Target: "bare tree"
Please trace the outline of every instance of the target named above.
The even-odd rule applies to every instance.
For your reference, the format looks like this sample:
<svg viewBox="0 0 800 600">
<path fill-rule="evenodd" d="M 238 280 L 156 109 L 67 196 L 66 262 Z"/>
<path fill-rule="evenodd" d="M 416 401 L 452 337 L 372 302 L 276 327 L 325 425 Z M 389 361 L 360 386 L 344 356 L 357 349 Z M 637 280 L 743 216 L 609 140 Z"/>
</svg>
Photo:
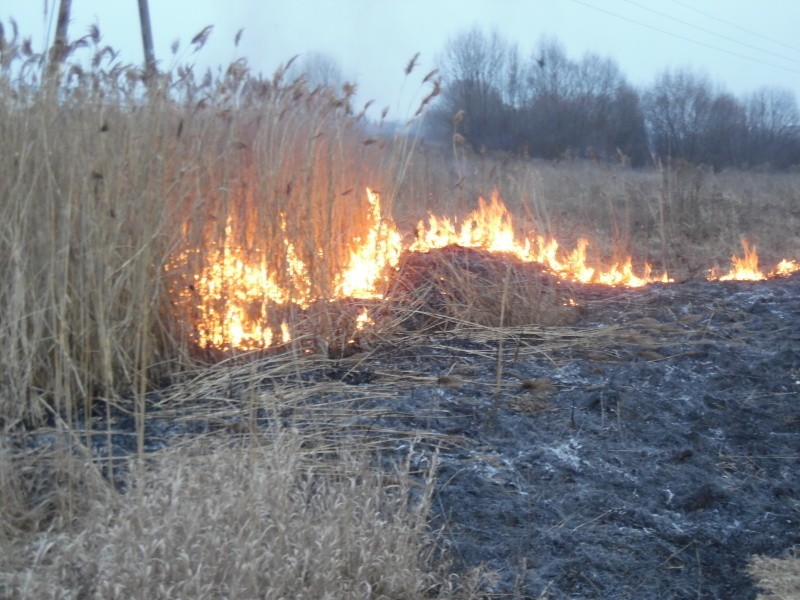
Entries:
<svg viewBox="0 0 800 600">
<path fill-rule="evenodd" d="M 638 93 L 630 86 L 614 60 L 589 53 L 579 60 L 570 59 L 561 44 L 556 41 L 543 39 L 533 53 L 527 67 L 527 86 L 522 110 L 526 116 L 519 130 L 532 154 L 547 158 L 557 158 L 565 155 L 606 159 L 616 158 L 621 151 L 633 164 L 641 164 L 646 158 L 646 143 Z"/>
<path fill-rule="evenodd" d="M 664 71 L 645 95 L 645 112 L 654 150 L 658 155 L 680 157 L 693 162 L 701 162 L 706 145 L 704 140 L 710 121 L 715 92 L 711 83 L 707 76 L 695 73 L 687 68 L 675 71 Z"/>
<path fill-rule="evenodd" d="M 747 161 L 747 157 L 750 150 L 746 134 L 745 115 L 742 103 L 730 93 L 720 91 L 714 97 L 710 108 L 708 121 L 700 149 L 701 162 L 705 162 L 717 168 L 742 165 Z"/>
<path fill-rule="evenodd" d="M 659 155 L 681 158 L 696 164 L 705 163 L 715 168 L 757 166 L 767 166 L 781 170 L 800 163 L 800 111 L 793 93 L 786 90 L 764 88 L 741 99 L 735 97 L 721 88 L 713 86 L 708 77 L 684 69 L 679 71 L 663 73 L 645 94 L 646 118 L 654 149 Z"/>
<path fill-rule="evenodd" d="M 509 46 L 496 31 L 488 35 L 476 27 L 448 40 L 438 62 L 444 85 L 444 92 L 432 119 L 447 128 L 456 114 L 463 115 L 459 131 L 475 149 L 500 147 L 508 133 L 505 123 L 508 115 L 507 107 L 508 95 L 517 94 L 516 83 L 508 78 L 507 64 L 516 64 L 516 48 Z"/>
<path fill-rule="evenodd" d="M 800 112 L 796 96 L 789 90 L 777 88 L 762 88 L 745 97 L 743 107 L 749 154 L 748 163 L 755 165 L 770 165 L 776 168 L 786 168 L 800 163 Z"/>
<path fill-rule="evenodd" d="M 311 89 L 319 86 L 339 89 L 345 82 L 344 72 L 340 64 L 334 57 L 322 52 L 310 52 L 300 56 L 297 60 L 293 62 L 286 76 L 290 80 L 303 77 Z"/>
</svg>

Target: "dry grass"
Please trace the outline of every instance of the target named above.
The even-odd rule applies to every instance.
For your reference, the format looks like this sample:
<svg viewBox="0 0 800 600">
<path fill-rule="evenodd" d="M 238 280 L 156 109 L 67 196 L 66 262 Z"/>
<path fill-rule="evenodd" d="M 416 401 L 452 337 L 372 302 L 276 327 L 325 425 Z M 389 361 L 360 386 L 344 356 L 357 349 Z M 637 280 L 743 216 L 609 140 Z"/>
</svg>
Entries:
<svg viewBox="0 0 800 600">
<path fill-rule="evenodd" d="M 391 210 L 393 191 L 403 176 L 414 141 L 370 137 L 363 114 L 353 114 L 353 87 L 309 89 L 304 80 L 286 81 L 281 68 L 270 80 L 252 76 L 240 61 L 215 76 L 197 77 L 192 69 L 180 67 L 143 85 L 138 68 L 118 64 L 98 39 L 90 43 L 91 71 L 77 65 L 65 68 L 60 90 L 51 85 L 39 85 L 38 57 L 16 38 L 4 42 L 0 64 L 0 164 L 3 170 L 0 180 L 0 276 L 6 283 L 0 291 L 0 371 L 0 414 L 5 425 L 43 422 L 49 406 L 68 416 L 95 398 L 141 395 L 155 381 L 191 363 L 198 301 L 195 277 L 220 248 L 235 248 L 247 262 L 267 265 L 290 296 L 289 306 L 277 309 L 263 300 L 253 311 L 270 312 L 269 321 L 298 320 L 292 301 L 305 295 L 329 299 L 333 277 L 347 261 L 350 241 L 365 231 L 369 211 L 364 190 L 369 185 L 381 191 L 386 209 Z M 330 310 L 321 303 L 316 309 L 321 337 L 332 334 Z M 298 284 L 289 263 L 303 261 L 309 283 Z"/>
<path fill-rule="evenodd" d="M 585 235 L 605 260 L 628 253 L 682 277 L 699 275 L 715 261 L 725 266 L 743 234 L 757 241 L 766 262 L 800 254 L 799 175 L 715 173 L 682 164 L 645 171 L 587 163 L 545 164 L 513 157 L 471 156 L 462 145 L 446 151 L 424 148 L 411 136 L 382 136 L 353 106 L 353 87 L 309 89 L 303 80 L 287 81 L 282 68 L 269 79 L 252 76 L 241 61 L 205 78 L 182 66 L 144 85 L 138 68 L 119 64 L 98 38 L 87 39 L 89 60 L 64 68 L 60 88 L 41 80 L 41 59 L 16 36 L 0 46 L 0 329 L 0 597 L 329 597 L 477 597 L 474 580 L 459 582 L 445 573 L 426 528 L 431 478 L 415 485 L 402 467 L 388 479 L 369 465 L 378 445 L 340 435 L 355 409 L 340 400 L 342 383 L 305 383 L 300 375 L 332 367 L 354 369 L 390 340 L 430 344 L 446 353 L 450 334 L 504 342 L 522 356 L 581 344 L 591 349 L 604 343 L 597 332 L 560 328 L 573 317 L 568 289 L 501 259 L 445 261 L 446 252 L 409 259 L 397 276 L 388 302 L 328 302 L 333 278 L 347 261 L 350 240 L 362 234 L 368 222 L 366 186 L 381 192 L 384 209 L 408 233 L 426 210 L 462 216 L 496 187 L 517 218 L 519 231 L 552 234 L 568 246 Z M 277 353 L 243 357 L 199 352 L 195 345 L 198 296 L 195 277 L 205 261 L 227 245 L 255 264 L 268 264 L 292 298 L 279 308 L 260 298 L 252 305 L 273 327 L 285 318 L 297 335 Z M 114 405 L 135 415 L 139 459 L 127 493 L 120 492 L 104 478 L 105 458 L 93 456 L 75 417 Z M 238 445 L 208 438 L 149 457 L 143 450 L 147 392 L 164 390 L 161 412 L 174 418 L 242 425 Z M 259 431 L 253 416 L 258 410 L 290 413 L 304 433 Z M 386 372 L 385 389 L 419 384 L 419 377 Z M 292 275 L 292 255 L 308 267 L 307 290 Z M 358 332 L 354 318 L 367 305 L 375 324 Z M 322 299 L 302 311 L 294 300 L 306 294 Z M 434 340 L 417 334 L 431 329 L 448 330 Z M 203 369 L 202 362 L 227 358 L 214 369 Z M 431 385 L 462 385 L 456 376 Z M 424 104 L 439 90 L 432 80 Z"/>
<path fill-rule="evenodd" d="M 426 526 L 433 480 L 431 471 L 412 487 L 407 465 L 391 475 L 379 475 L 361 455 L 353 454 L 322 460 L 306 449 L 303 436 L 286 431 L 244 443 L 198 440 L 159 454 L 127 493 L 108 491 L 85 507 L 79 526 L 30 536 L 27 543 L 4 544 L 0 566 L 0 590 L 5 598 L 350 598 L 474 598 L 474 581 L 448 578 Z"/>
<path fill-rule="evenodd" d="M 401 261 L 390 285 L 387 301 L 393 312 L 406 315 L 405 327 L 418 330 L 437 329 L 476 325 L 490 327 L 510 327 L 528 325 L 566 325 L 577 317 L 577 310 L 569 305 L 570 286 L 544 272 L 537 264 L 524 264 L 511 256 L 495 255 L 482 251 L 454 247 L 431 251 L 426 254 L 408 254 Z"/>
<path fill-rule="evenodd" d="M 0 426 L 0 593 L 3 597 L 190 598 L 233 597 L 471 597 L 475 594 L 446 573 L 427 527 L 432 472 L 415 486 L 403 468 L 389 478 L 370 465 L 371 447 L 343 452 L 334 432 L 347 408 L 330 404 L 303 418 L 306 434 L 279 433 L 267 440 L 252 431 L 240 446 L 204 439 L 150 458 L 144 453 L 145 396 L 156 384 L 178 378 L 203 383 L 202 376 L 192 377 L 199 357 L 193 347 L 193 277 L 207 256 L 228 244 L 256 262 L 283 256 L 274 267 L 280 284 L 300 296 L 287 272 L 287 240 L 307 267 L 312 295 L 327 298 L 332 276 L 345 262 L 348 240 L 361 233 L 366 222 L 365 186 L 379 188 L 388 207 L 414 141 L 368 140 L 363 116 L 350 112 L 353 88 L 309 90 L 303 81 L 286 82 L 280 70 L 269 81 L 251 76 L 241 62 L 215 77 L 197 78 L 191 69 L 179 68 L 144 86 L 137 68 L 114 63 L 112 54 L 93 39 L 92 69 L 66 66 L 61 86 L 40 85 L 40 60 L 16 37 L 0 45 L 0 162 L 4 171 L 0 179 L 0 274 L 7 283 L 0 291 Z M 92 456 L 75 416 L 92 412 L 94 405 L 120 407 L 135 414 L 139 457 L 123 494 L 101 475 L 107 459 Z M 344 323 L 352 330 L 353 307 L 322 305 L 304 317 L 324 340 Z M 297 375 L 300 343 L 277 364 L 260 366 L 276 381 Z M 214 400 L 195 396 L 187 409 L 214 422 Z M 236 416 L 268 402 L 255 381 L 244 393 L 250 400 Z M 287 390 L 288 404 L 317 390 Z M 336 332 L 338 345 L 347 345 L 350 332 Z M 329 418 L 314 416 L 326 408 Z"/>
<path fill-rule="evenodd" d="M 220 248 L 235 247 L 252 264 L 266 264 L 291 297 L 329 298 L 334 277 L 347 261 L 350 241 L 364 233 L 369 214 L 364 190 L 368 185 L 382 192 L 383 207 L 408 233 L 427 209 L 462 216 L 495 187 L 517 217 L 518 230 L 554 235 L 568 248 L 580 237 L 589 237 L 593 259 L 605 263 L 630 253 L 639 269 L 646 260 L 678 277 L 699 276 L 716 263 L 724 269 L 745 235 L 757 242 L 765 264 L 800 253 L 796 204 L 800 195 L 800 178 L 795 174 L 715 173 L 680 163 L 648 171 L 591 163 L 539 163 L 508 156 L 477 156 L 462 147 L 448 150 L 421 148 L 410 137 L 382 138 L 352 106 L 353 87 L 308 89 L 303 80 L 285 81 L 282 69 L 269 80 L 251 76 L 242 62 L 202 80 L 189 69 L 176 69 L 144 88 L 137 69 L 113 63 L 99 42 L 89 49 L 98 58 L 92 70 L 67 69 L 60 95 L 36 84 L 22 45 L 10 40 L 3 51 L 0 166 L 0 193 L 7 200 L 0 209 L 0 277 L 7 283 L 0 291 L 0 368 L 0 413 L 5 424 L 43 422 L 50 406 L 67 417 L 96 398 L 139 397 L 154 383 L 194 362 L 198 295 L 195 277 Z M 352 337 L 352 308 L 318 301 L 303 313 L 291 302 L 281 308 L 257 297 L 250 308 L 275 329 L 282 319 L 317 346 L 342 350 Z M 481 324 L 500 312 L 496 294 L 462 270 L 441 275 L 452 280 L 456 311 Z M 526 322 L 560 323 L 561 294 L 550 294 L 537 310 L 526 311 Z M 292 257 L 306 265 L 309 283 L 300 285 L 292 273 Z M 515 299 L 539 295 L 520 286 L 507 292 Z M 214 309 L 224 315 L 226 299 L 223 293 Z M 506 323 L 522 323 L 512 313 Z"/>
<path fill-rule="evenodd" d="M 756 556 L 752 559 L 748 570 L 764 593 L 758 596 L 758 600 L 788 600 L 800 597 L 800 559 L 796 556 L 781 559 Z"/>
</svg>

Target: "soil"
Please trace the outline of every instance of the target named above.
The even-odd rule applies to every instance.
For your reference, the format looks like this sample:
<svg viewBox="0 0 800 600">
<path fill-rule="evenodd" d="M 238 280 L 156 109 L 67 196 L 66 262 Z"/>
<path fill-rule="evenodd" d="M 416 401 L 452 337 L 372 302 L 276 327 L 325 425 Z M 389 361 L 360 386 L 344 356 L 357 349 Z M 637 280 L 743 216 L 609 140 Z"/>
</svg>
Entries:
<svg viewBox="0 0 800 600">
<path fill-rule="evenodd" d="M 362 437 L 394 432 L 384 456 L 409 462 L 421 473 L 439 448 L 433 523 L 459 570 L 482 565 L 495 574 L 486 581 L 494 598 L 567 598 L 642 599 L 690 598 L 751 599 L 759 592 L 744 569 L 751 555 L 782 556 L 800 544 L 800 276 L 750 283 L 693 281 L 628 290 L 595 287 L 576 290 L 577 318 L 569 327 L 515 327 L 504 331 L 475 329 L 418 335 L 412 344 L 386 340 L 360 353 L 304 372 L 299 378 L 308 386 L 326 382 L 306 402 L 347 400 L 359 409 L 342 417 L 344 425 Z M 176 437 L 216 428 L 235 432 L 238 421 L 217 422 L 176 418 L 165 408 L 170 392 L 154 394 L 146 432 L 148 449 L 157 449 Z M 135 436 L 118 434 L 112 442 L 114 455 L 133 452 Z M 106 438 L 97 435 L 95 451 L 102 455 Z M 278 379 L 266 377 L 260 385 L 269 391 Z M 274 416 L 259 413 L 257 423 L 266 425 Z M 119 419 L 118 428 L 134 427 L 131 419 Z M 238 387 L 231 383 L 227 395 L 235 399 Z"/>
</svg>

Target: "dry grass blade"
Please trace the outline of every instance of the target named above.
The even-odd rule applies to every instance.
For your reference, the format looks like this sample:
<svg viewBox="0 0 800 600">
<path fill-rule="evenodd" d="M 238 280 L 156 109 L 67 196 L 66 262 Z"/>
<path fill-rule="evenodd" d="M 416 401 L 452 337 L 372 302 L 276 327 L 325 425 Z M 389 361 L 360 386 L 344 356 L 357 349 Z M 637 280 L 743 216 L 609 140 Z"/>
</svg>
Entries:
<svg viewBox="0 0 800 600">
<path fill-rule="evenodd" d="M 207 42 L 213 30 L 213 25 L 208 25 L 193 37 L 190 43 L 196 46 L 195 52 L 200 50 Z"/>
<path fill-rule="evenodd" d="M 418 51 L 414 56 L 410 59 L 405 68 L 405 75 L 409 75 L 417 65 L 420 54 Z"/>
</svg>

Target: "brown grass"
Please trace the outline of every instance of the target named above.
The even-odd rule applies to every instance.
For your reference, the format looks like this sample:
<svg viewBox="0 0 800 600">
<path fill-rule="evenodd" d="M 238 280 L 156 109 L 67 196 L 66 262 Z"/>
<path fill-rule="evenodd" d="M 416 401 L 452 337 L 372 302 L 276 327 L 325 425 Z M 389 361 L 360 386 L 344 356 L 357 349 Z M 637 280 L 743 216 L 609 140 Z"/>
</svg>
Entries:
<svg viewBox="0 0 800 600">
<path fill-rule="evenodd" d="M 49 532 L 14 548 L 4 543 L 0 571 L 0 590 L 5 598 L 79 597 L 84 598 L 390 598 L 471 597 L 475 582 L 448 579 L 427 526 L 433 472 L 413 486 L 406 466 L 389 475 L 378 474 L 361 455 L 343 455 L 323 461 L 305 449 L 304 437 L 286 431 L 242 444 L 204 439 L 160 453 L 141 478 L 135 478 L 127 494 L 109 490 L 85 506 L 79 526 Z"/>
<path fill-rule="evenodd" d="M 566 247 L 587 236 L 603 262 L 628 254 L 666 268 L 678 278 L 702 275 L 715 261 L 725 268 L 742 235 L 755 240 L 766 263 L 800 255 L 800 178 L 797 174 L 715 173 L 687 165 L 659 165 L 647 171 L 587 162 L 550 164 L 508 156 L 473 156 L 466 147 L 428 148 L 413 136 L 383 136 L 353 106 L 353 87 L 309 89 L 303 80 L 287 81 L 282 68 L 269 79 L 253 76 L 242 61 L 203 79 L 184 66 L 143 85 L 141 70 L 116 63 L 109 49 L 89 39 L 90 66 L 66 65 L 59 89 L 41 77 L 41 59 L 15 36 L 0 49 L 0 362 L 0 597 L 27 597 L 478 597 L 476 580 L 449 577 L 426 527 L 433 473 L 414 477 L 402 467 L 390 475 L 371 466 L 379 444 L 352 449 L 354 441 L 342 435 L 353 406 L 323 399 L 341 392 L 335 385 L 299 385 L 301 373 L 329 367 L 331 358 L 354 369 L 394 336 L 446 350 L 452 333 L 511 344 L 521 356 L 575 345 L 602 346 L 596 331 L 570 330 L 569 290 L 527 267 L 477 253 L 438 253 L 407 258 L 384 302 L 327 302 L 333 276 L 347 261 L 349 241 L 363 233 L 367 223 L 366 186 L 381 192 L 384 209 L 408 234 L 426 210 L 462 217 L 496 187 L 518 220 L 518 230 L 555 235 Z M 256 301 L 253 311 L 268 310 L 270 325 L 286 319 L 296 334 L 294 342 L 249 362 L 229 353 L 202 353 L 193 345 L 197 298 L 194 278 L 205 260 L 228 242 L 256 263 L 270 261 L 281 284 L 301 295 L 287 268 L 287 241 L 308 268 L 312 295 L 324 299 L 301 311 L 294 302 L 280 308 Z M 138 452 L 127 492 L 120 492 L 102 473 L 110 466 L 104 457 L 93 456 L 76 416 L 114 405 L 135 415 Z M 144 452 L 147 393 L 157 387 L 165 394 L 160 410 L 176 419 L 218 419 L 229 436 L 194 441 L 151 457 Z M 305 431 L 258 432 L 253 413 L 264 408 L 291 411 Z M 355 316 L 367 305 L 375 324 L 356 332 Z M 533 386 L 527 393 L 543 395 L 524 410 L 544 410 L 547 390 Z M 422 108 L 438 93 L 438 82 L 426 78 Z M 460 387 L 463 376 L 455 373 L 429 383 Z M 270 396 L 259 386 L 266 376 L 276 386 Z M 417 333 L 444 330 L 434 341 Z M 242 397 L 229 397 L 235 379 Z M 202 363 L 224 360 L 212 370 Z"/>
<path fill-rule="evenodd" d="M 450 329 L 473 325 L 501 328 L 528 325 L 562 325 L 570 323 L 577 315 L 575 308 L 568 305 L 571 287 L 543 271 L 538 265 L 523 263 L 511 256 L 495 255 L 484 251 L 455 247 L 448 247 L 425 254 L 406 254 L 398 266 L 398 270 L 390 284 L 387 302 L 394 313 L 407 313 L 405 328 L 415 330 Z"/>
</svg>

